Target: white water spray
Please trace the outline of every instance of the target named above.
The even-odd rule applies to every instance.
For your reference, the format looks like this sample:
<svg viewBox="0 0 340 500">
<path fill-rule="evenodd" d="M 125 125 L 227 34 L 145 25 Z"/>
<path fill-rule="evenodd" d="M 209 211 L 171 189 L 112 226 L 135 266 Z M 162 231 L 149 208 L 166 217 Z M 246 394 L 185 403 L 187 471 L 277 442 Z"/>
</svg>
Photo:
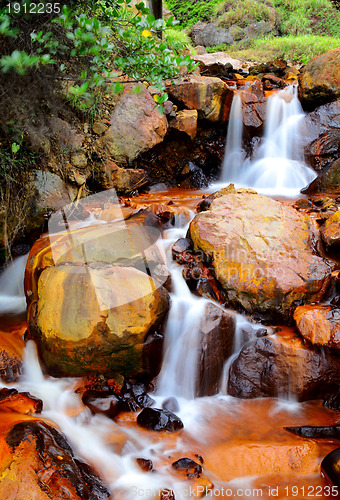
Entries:
<svg viewBox="0 0 340 500">
<path fill-rule="evenodd" d="M 229 124 L 226 151 L 223 168 L 222 179 L 223 183 L 233 182 L 241 186 L 254 188 L 263 193 L 282 194 L 296 194 L 316 177 L 316 173 L 304 163 L 304 151 L 303 135 L 300 131 L 304 114 L 297 95 L 297 86 L 292 85 L 269 97 L 267 107 L 267 119 L 263 138 L 260 146 L 253 158 L 242 161 L 244 154 L 242 147 L 242 134 L 239 130 L 242 119 L 242 112 L 239 108 L 239 103 L 235 104 L 230 120 L 237 121 Z M 227 145 L 233 141 L 232 149 Z M 235 158 L 239 157 L 240 161 L 235 163 Z"/>
<path fill-rule="evenodd" d="M 26 303 L 23 285 L 24 275 L 28 254 L 26 254 L 17 258 L 8 265 L 0 277 L 0 288 L 1 292 L 0 297 L 0 314 L 18 314 L 23 313 L 26 309 Z"/>
</svg>

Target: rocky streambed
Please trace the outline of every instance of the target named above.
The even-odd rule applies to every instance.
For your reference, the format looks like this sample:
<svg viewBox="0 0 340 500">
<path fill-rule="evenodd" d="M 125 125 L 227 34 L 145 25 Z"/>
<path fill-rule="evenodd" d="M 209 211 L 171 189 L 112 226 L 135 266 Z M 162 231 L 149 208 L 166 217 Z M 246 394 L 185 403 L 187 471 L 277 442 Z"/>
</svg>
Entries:
<svg viewBox="0 0 340 500">
<path fill-rule="evenodd" d="M 0 495 L 2 499 L 45 498 L 154 498 L 219 495 L 255 498 L 257 489 L 263 498 L 306 498 L 313 492 L 320 497 L 336 496 L 336 480 L 321 476 L 321 460 L 339 446 L 336 432 L 321 440 L 293 435 L 283 427 L 339 425 L 339 306 L 338 217 L 339 199 L 336 194 L 281 201 L 230 185 L 214 194 L 193 191 L 173 190 L 117 200 L 110 191 L 104 198 L 86 198 L 63 213 L 55 213 L 51 232 L 36 241 L 28 257 L 25 276 L 25 290 L 28 306 L 28 329 L 18 316 L 6 317 L 1 338 L 1 466 Z M 167 339 L 173 330 L 180 340 L 172 353 L 184 355 L 176 365 L 161 360 L 171 347 Z M 181 392 L 189 380 L 198 399 L 190 399 Z M 43 367 L 39 368 L 35 344 Z M 187 328 L 189 337 L 181 336 Z M 176 307 L 175 319 L 170 312 Z"/>
</svg>

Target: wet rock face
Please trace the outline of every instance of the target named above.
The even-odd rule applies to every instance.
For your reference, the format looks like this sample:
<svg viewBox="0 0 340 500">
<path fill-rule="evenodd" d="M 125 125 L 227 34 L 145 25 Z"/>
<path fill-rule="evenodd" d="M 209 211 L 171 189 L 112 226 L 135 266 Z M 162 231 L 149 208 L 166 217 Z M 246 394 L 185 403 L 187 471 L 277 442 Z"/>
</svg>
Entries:
<svg viewBox="0 0 340 500">
<path fill-rule="evenodd" d="M 219 389 L 224 363 L 232 355 L 235 330 L 235 316 L 224 311 L 210 302 L 206 308 L 200 327 L 200 335 L 201 337 L 199 359 L 199 374 L 197 382 L 197 396 L 204 396 L 216 394 Z"/>
<path fill-rule="evenodd" d="M 42 422 L 21 422 L 14 425 L 6 435 L 6 445 L 10 452 L 12 457 L 6 476 L 0 483 L 0 495 L 2 499 L 24 498 L 24 491 L 26 491 L 26 498 L 36 498 L 40 500 L 51 498 L 57 498 L 61 495 L 73 500 L 103 500 L 110 497 L 110 493 L 105 485 L 88 464 L 76 458 L 65 437 L 58 431 L 52 427 Z M 16 490 L 15 497 L 10 495 L 14 493 L 13 486 Z"/>
<path fill-rule="evenodd" d="M 301 99 L 305 106 L 310 108 L 315 107 L 321 104 L 336 100 L 340 97 L 340 48 L 335 48 L 326 53 L 316 57 L 312 58 L 302 70 L 299 79 Z"/>
<path fill-rule="evenodd" d="M 329 306 L 314 305 L 312 306 L 301 306 L 297 308 L 294 313 L 294 318 L 296 322 L 298 330 L 303 337 L 314 345 L 321 347 L 327 347 L 339 355 L 340 351 L 340 309 L 335 307 Z"/>
<path fill-rule="evenodd" d="M 327 246 L 331 246 L 338 247 L 340 246 L 340 210 L 338 210 L 329 217 L 321 228 L 320 232 L 323 240 Z"/>
<path fill-rule="evenodd" d="M 0 390 L 0 408 L 1 412 L 5 411 L 12 411 L 23 414 L 30 414 L 41 413 L 43 408 L 43 402 L 39 399 L 27 392 L 19 392 L 15 389 L 10 389 L 4 388 Z"/>
<path fill-rule="evenodd" d="M 172 464 L 172 468 L 177 471 L 180 471 L 185 472 L 188 478 L 198 478 L 201 476 L 202 470 L 202 466 L 191 459 L 186 457 L 178 460 Z"/>
<path fill-rule="evenodd" d="M 167 86 L 167 91 L 171 99 L 192 110 L 198 110 L 198 118 L 205 119 L 211 122 L 226 122 L 229 116 L 230 108 L 233 95 L 233 91 L 221 80 L 215 77 L 209 77 L 195 76 L 185 80 L 178 80 L 169 86 Z"/>
<path fill-rule="evenodd" d="M 340 100 L 319 107 L 314 111 L 307 114 L 302 123 L 302 130 L 306 137 L 305 158 L 317 172 L 321 172 L 325 168 L 329 166 L 339 158 L 340 152 Z"/>
<path fill-rule="evenodd" d="M 16 380 L 22 371 L 22 365 L 24 346 L 23 336 L 27 329 L 27 325 L 25 324 L 10 331 L 0 332 L 0 378 L 6 382 L 11 382 Z"/>
<path fill-rule="evenodd" d="M 183 424 L 179 417 L 173 413 L 167 410 L 162 409 L 150 408 L 145 408 L 140 413 L 137 418 L 137 424 L 149 430 L 152 430 L 157 432 L 164 431 L 174 432 L 183 429 Z"/>
<path fill-rule="evenodd" d="M 337 160 L 324 170 L 318 176 L 308 187 L 303 189 L 301 192 L 309 195 L 327 192 L 328 193 L 340 193 L 340 159 Z"/>
<path fill-rule="evenodd" d="M 231 304 L 241 306 L 249 313 L 258 312 L 267 316 L 289 318 L 295 305 L 310 302 L 316 302 L 322 299 L 330 284 L 331 269 L 325 261 L 314 253 L 312 243 L 319 237 L 314 231 L 309 217 L 298 212 L 291 207 L 257 194 L 253 191 L 229 189 L 229 192 L 223 190 L 223 195 L 214 199 L 209 210 L 198 214 L 190 224 L 189 232 L 194 245 L 194 249 L 203 251 L 217 279 L 221 284 L 228 300 Z"/>
<path fill-rule="evenodd" d="M 340 447 L 327 455 L 323 460 L 321 464 L 321 470 L 324 476 L 325 476 L 329 483 L 335 486 L 340 487 L 340 477 L 339 473 L 340 455 Z"/>
<path fill-rule="evenodd" d="M 242 104 L 242 108 L 243 126 L 247 129 L 249 133 L 258 133 L 261 128 L 266 117 L 266 100 L 264 96 L 263 85 L 259 80 L 253 86 L 248 89 L 243 90 L 239 92 L 241 98 Z"/>
<path fill-rule="evenodd" d="M 338 357 L 315 350 L 308 349 L 303 344 L 301 338 L 294 334 L 282 332 L 272 337 L 257 338 L 246 343 L 230 367 L 228 387 L 228 394 L 241 398 L 274 397 L 293 397 L 300 401 L 322 398 L 325 393 L 336 389 L 340 380 L 340 361 Z"/>
</svg>

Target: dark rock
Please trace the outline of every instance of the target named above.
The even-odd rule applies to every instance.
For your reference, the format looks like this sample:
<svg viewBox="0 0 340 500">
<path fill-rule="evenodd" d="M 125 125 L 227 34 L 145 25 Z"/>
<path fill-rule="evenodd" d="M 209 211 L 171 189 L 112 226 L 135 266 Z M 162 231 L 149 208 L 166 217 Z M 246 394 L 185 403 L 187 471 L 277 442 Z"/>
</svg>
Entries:
<svg viewBox="0 0 340 500">
<path fill-rule="evenodd" d="M 180 410 L 180 408 L 177 399 L 174 397 L 170 397 L 166 399 L 165 399 L 162 404 L 162 408 L 168 410 L 172 412 L 176 412 Z"/>
<path fill-rule="evenodd" d="M 200 464 L 197 463 L 191 459 L 186 457 L 178 460 L 173 463 L 172 462 L 172 466 L 175 470 L 180 471 L 186 472 L 187 477 L 190 478 L 198 478 L 200 477 L 202 472 L 202 468 Z"/>
<path fill-rule="evenodd" d="M 101 413 L 106 415 L 110 418 L 114 418 L 118 414 L 120 410 L 120 399 L 118 395 L 112 394 L 107 391 L 92 390 L 88 390 L 83 394 L 82 399 L 83 403 L 95 414 L 97 413 Z"/>
<path fill-rule="evenodd" d="M 332 410 L 339 411 L 340 411 L 340 393 L 337 393 L 337 394 L 330 396 L 324 401 L 324 406 Z"/>
<path fill-rule="evenodd" d="M 15 389 L 2 388 L 0 391 L 0 406 L 1 410 L 8 410 L 13 411 L 24 414 L 29 413 L 41 413 L 43 408 L 43 401 L 27 392 L 19 392 Z"/>
<path fill-rule="evenodd" d="M 94 472 L 88 464 L 76 458 L 64 435 L 46 423 L 26 421 L 15 424 L 7 434 L 6 441 L 14 453 L 16 449 L 23 441 L 27 442 L 30 449 L 34 450 L 41 461 L 41 470 L 39 470 L 39 484 L 47 483 L 49 487 L 49 492 L 53 497 L 60 495 L 60 492 L 68 488 L 68 498 L 76 499 L 73 489 L 82 500 L 102 500 L 110 497 L 110 493 L 107 488 L 101 480 Z"/>
<path fill-rule="evenodd" d="M 327 455 L 323 460 L 321 464 L 321 471 L 322 473 L 330 484 L 335 486 L 340 487 L 340 476 L 339 472 L 340 464 L 340 447 Z"/>
<path fill-rule="evenodd" d="M 181 176 L 183 180 L 180 183 L 180 187 L 189 189 L 192 188 L 200 188 L 207 187 L 209 183 L 207 178 L 203 172 L 201 168 L 191 162 L 189 162 L 181 172 Z"/>
<path fill-rule="evenodd" d="M 233 351 L 233 347 L 235 331 L 235 319 L 234 315 L 227 312 L 212 303 L 208 303 L 204 314 L 201 321 L 200 330 L 201 342 L 200 340 L 199 367 L 196 392 L 197 396 L 203 396 L 216 394 L 219 389 L 219 385 L 223 370 L 224 363 L 231 355 Z"/>
<path fill-rule="evenodd" d="M 213 199 L 208 197 L 208 198 L 203 199 L 197 206 L 197 209 L 196 209 L 198 213 L 204 211 L 208 210 L 213 200 L 211 200 Z"/>
<path fill-rule="evenodd" d="M 333 426 L 311 426 L 289 427 L 284 427 L 284 429 L 288 431 L 301 437 L 316 439 L 314 438 L 327 439 L 340 439 L 340 426 L 335 425 Z"/>
<path fill-rule="evenodd" d="M 325 168 L 335 162 L 340 157 L 340 100 L 319 107 L 314 111 L 306 115 L 302 123 L 302 131 L 305 136 L 305 158 L 317 172 L 321 172 Z"/>
<path fill-rule="evenodd" d="M 327 192 L 328 193 L 332 192 L 336 193 L 340 192 L 340 159 L 338 159 L 320 173 L 317 178 L 312 181 L 307 187 L 302 189 L 301 192 L 309 195 Z"/>
<path fill-rule="evenodd" d="M 137 458 L 136 461 L 139 466 L 142 470 L 146 472 L 154 470 L 153 469 L 153 464 L 152 460 L 149 459 Z"/>
<path fill-rule="evenodd" d="M 173 260 L 174 260 L 180 264 L 183 264 L 187 262 L 190 258 L 190 250 L 193 251 L 192 244 L 191 240 L 188 238 L 180 238 L 180 239 L 176 241 L 172 247 L 172 256 Z"/>
<path fill-rule="evenodd" d="M 299 336 L 288 331 L 283 330 L 272 337 L 254 338 L 244 345 L 236 359 L 231 364 L 228 383 L 228 394 L 240 398 L 275 397 L 295 397 L 299 401 L 323 398 L 325 393 L 337 390 L 340 379 L 340 358 L 327 353 L 307 348 Z"/>
<path fill-rule="evenodd" d="M 183 424 L 179 417 L 173 413 L 167 410 L 162 409 L 150 408 L 144 408 L 138 416 L 137 419 L 137 424 L 144 428 L 158 432 L 163 431 L 175 432 L 183 428 Z"/>
</svg>

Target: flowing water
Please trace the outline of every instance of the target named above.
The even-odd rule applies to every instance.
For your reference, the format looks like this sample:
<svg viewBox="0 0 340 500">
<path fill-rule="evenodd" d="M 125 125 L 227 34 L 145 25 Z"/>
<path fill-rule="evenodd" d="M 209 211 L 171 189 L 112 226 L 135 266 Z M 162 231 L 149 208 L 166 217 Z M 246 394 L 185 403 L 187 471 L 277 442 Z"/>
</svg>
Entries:
<svg viewBox="0 0 340 500">
<path fill-rule="evenodd" d="M 210 496 L 236 496 L 240 498 L 290 498 L 303 497 L 288 493 L 284 488 L 326 484 L 318 472 L 318 463 L 321 457 L 336 446 L 307 444 L 283 431 L 283 425 L 329 425 L 337 422 L 337 417 L 318 403 L 297 404 L 273 399 L 242 401 L 226 396 L 227 373 L 231 362 L 243 344 L 243 331 L 249 327 L 254 333 L 258 326 L 235 313 L 237 323 L 234 354 L 226 363 L 220 393 L 215 396 L 194 399 L 198 366 L 200 325 L 208 300 L 196 297 L 190 292 L 182 275 L 182 268 L 171 260 L 171 246 L 178 238 L 185 237 L 188 223 L 177 216 L 176 226 L 165 231 L 157 246 L 165 253 L 172 278 L 171 308 L 166 327 L 164 360 L 153 397 L 158 408 L 168 396 L 175 396 L 180 404 L 178 413 L 184 424 L 184 429 L 178 436 L 148 432 L 137 427 L 135 414 L 122 414 L 113 421 L 104 416 L 92 415 L 74 391 L 82 382 L 71 378 L 57 379 L 43 375 L 33 341 L 28 341 L 25 352 L 24 374 L 14 386 L 21 391 L 27 391 L 45 401 L 42 418 L 55 423 L 67 437 L 78 454 L 92 465 L 109 486 L 116 498 L 124 500 L 145 498 L 158 499 L 160 490 L 167 488 L 174 491 L 176 500 L 181 500 L 204 493 Z M 236 96 L 233 105 L 226 149 L 224 180 L 275 190 L 279 188 L 302 188 L 313 176 L 304 164 L 295 134 L 302 115 L 294 90 L 288 89 L 270 99 L 264 140 L 254 160 L 243 162 L 242 168 L 237 166 L 243 159 L 240 99 Z M 19 259 L 0 276 L 3 291 L 1 314 L 21 311 L 23 307 L 22 282 L 26 256 Z M 198 485 L 175 473 L 171 468 L 171 463 L 184 455 L 194 458 L 197 453 L 204 456 L 204 476 L 210 489 L 203 492 L 197 489 Z M 311 463 L 306 472 L 294 469 L 294 455 L 298 459 L 307 445 Z M 136 464 L 136 458 L 151 459 L 157 472 L 153 474 L 142 472 Z M 271 488 L 281 487 L 281 495 L 271 495 Z M 97 223 L 93 214 L 87 222 Z M 257 487 L 262 495 L 253 493 Z"/>
<path fill-rule="evenodd" d="M 278 194 L 290 196 L 296 196 L 300 190 L 311 182 L 316 176 L 315 172 L 307 166 L 304 160 L 304 145 L 302 125 L 304 113 L 298 98 L 296 85 L 292 85 L 271 95 L 267 102 L 267 117 L 263 136 L 259 148 L 254 152 L 253 157 L 244 160 L 245 154 L 243 148 L 242 115 L 241 99 L 237 92 L 233 100 L 227 135 L 227 142 L 221 180 L 224 184 L 232 182 L 239 186 L 253 188 L 264 194 Z"/>
</svg>

